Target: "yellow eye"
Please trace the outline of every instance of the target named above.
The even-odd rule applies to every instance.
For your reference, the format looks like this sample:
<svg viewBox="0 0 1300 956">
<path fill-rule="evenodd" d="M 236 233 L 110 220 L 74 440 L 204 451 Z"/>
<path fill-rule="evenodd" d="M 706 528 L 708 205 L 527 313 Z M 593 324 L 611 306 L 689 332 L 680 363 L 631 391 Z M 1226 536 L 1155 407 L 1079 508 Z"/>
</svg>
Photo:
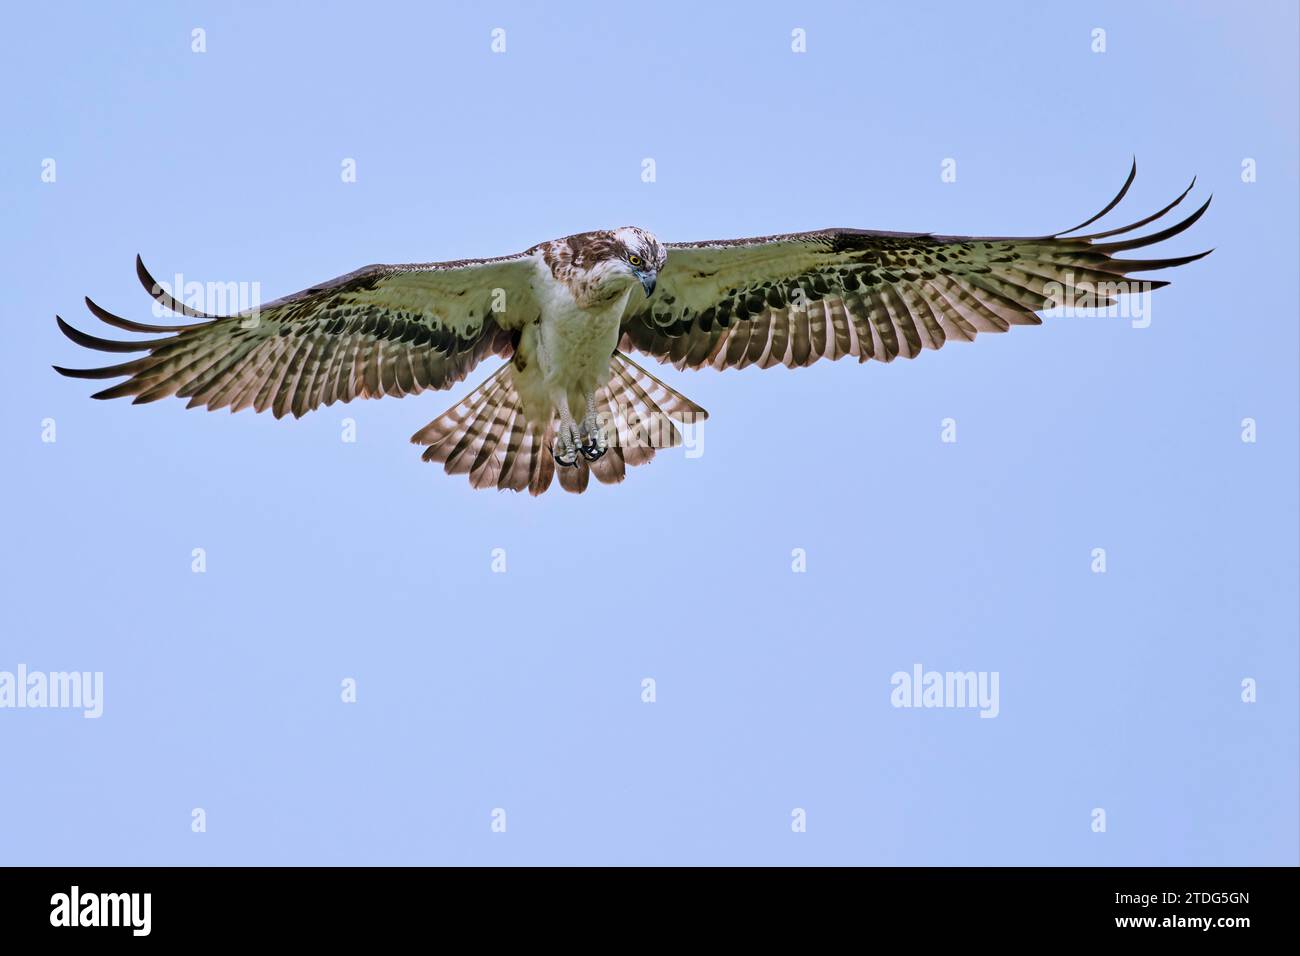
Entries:
<svg viewBox="0 0 1300 956">
<path fill-rule="evenodd" d="M 643 259 L 637 255 L 629 254 L 627 258 L 628 262 L 635 267 L 640 267 L 643 263 Z"/>
</svg>

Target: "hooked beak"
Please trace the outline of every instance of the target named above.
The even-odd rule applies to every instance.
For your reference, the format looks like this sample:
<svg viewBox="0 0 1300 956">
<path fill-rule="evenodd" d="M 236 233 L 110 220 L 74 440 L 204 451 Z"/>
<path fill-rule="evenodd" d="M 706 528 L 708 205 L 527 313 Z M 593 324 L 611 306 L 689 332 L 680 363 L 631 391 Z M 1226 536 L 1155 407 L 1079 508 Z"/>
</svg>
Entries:
<svg viewBox="0 0 1300 956">
<path fill-rule="evenodd" d="M 656 273 L 650 272 L 643 272 L 637 274 L 645 292 L 647 299 L 652 295 L 656 287 Z"/>
</svg>

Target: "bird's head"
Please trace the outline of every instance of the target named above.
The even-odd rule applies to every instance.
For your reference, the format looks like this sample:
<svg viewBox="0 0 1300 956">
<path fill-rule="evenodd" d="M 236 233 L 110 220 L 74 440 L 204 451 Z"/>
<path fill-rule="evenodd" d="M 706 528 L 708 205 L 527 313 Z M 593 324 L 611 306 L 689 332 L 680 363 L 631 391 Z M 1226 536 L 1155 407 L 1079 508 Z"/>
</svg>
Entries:
<svg viewBox="0 0 1300 956">
<path fill-rule="evenodd" d="M 636 227 L 624 227 L 617 229 L 577 234 L 542 246 L 542 255 L 556 277 L 568 283 L 579 301 L 585 305 L 608 301 L 627 292 L 639 284 L 648 298 L 654 291 L 659 271 L 666 261 L 666 250 L 651 233 Z"/>
<path fill-rule="evenodd" d="M 659 272 L 666 262 L 666 250 L 653 234 L 639 227 L 627 226 L 613 231 L 613 257 L 618 269 L 640 283 L 647 298 L 653 294 Z"/>
</svg>

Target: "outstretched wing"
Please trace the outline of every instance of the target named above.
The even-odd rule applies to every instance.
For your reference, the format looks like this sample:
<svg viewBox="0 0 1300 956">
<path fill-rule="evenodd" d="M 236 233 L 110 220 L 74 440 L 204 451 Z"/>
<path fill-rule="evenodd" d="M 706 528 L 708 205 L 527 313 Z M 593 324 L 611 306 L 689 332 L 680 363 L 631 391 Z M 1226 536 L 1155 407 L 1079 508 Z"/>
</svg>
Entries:
<svg viewBox="0 0 1300 956">
<path fill-rule="evenodd" d="M 137 259 L 137 272 L 147 291 L 169 309 L 204 321 L 186 325 L 148 325 L 116 316 L 86 298 L 90 311 L 105 323 L 127 331 L 171 334 L 144 340 L 112 341 L 85 334 L 57 318 L 61 331 L 81 346 L 108 352 L 148 352 L 144 357 L 104 368 L 55 370 L 72 377 L 98 379 L 127 376 L 127 380 L 93 395 L 99 399 L 133 396 L 137 404 L 174 395 L 189 398 L 189 407 L 271 410 L 277 418 L 291 412 L 296 418 L 323 404 L 446 388 L 464 378 L 485 355 L 513 355 L 514 331 L 536 316 L 536 308 L 528 284 L 530 260 L 522 254 L 504 258 L 412 265 L 373 265 L 236 315 L 219 317 L 196 311 L 170 297 Z M 510 311 L 493 311 L 503 297 Z"/>
<path fill-rule="evenodd" d="M 1070 238 L 1064 236 L 1094 223 L 1117 205 L 1135 178 L 1136 164 L 1118 195 L 1097 215 L 1064 233 L 1032 238 L 962 237 L 840 229 L 748 239 L 667 245 L 668 260 L 658 279 L 661 293 L 642 301 L 624 319 L 620 348 L 638 350 L 684 368 L 740 368 L 749 365 L 798 367 L 845 356 L 887 362 L 941 347 L 948 339 L 973 340 L 979 332 L 1005 332 L 1012 325 L 1041 324 L 1036 312 L 1064 303 L 1086 308 L 1110 306 L 1116 294 L 1168 285 L 1129 279 L 1130 274 L 1185 264 L 1209 253 L 1162 259 L 1117 259 L 1111 254 L 1147 246 L 1183 232 L 1202 216 L 1210 200 L 1181 222 L 1152 234 L 1109 242 L 1099 240 L 1128 233 L 1158 219 L 1179 204 L 1192 187 L 1158 213 L 1119 229 Z"/>
</svg>

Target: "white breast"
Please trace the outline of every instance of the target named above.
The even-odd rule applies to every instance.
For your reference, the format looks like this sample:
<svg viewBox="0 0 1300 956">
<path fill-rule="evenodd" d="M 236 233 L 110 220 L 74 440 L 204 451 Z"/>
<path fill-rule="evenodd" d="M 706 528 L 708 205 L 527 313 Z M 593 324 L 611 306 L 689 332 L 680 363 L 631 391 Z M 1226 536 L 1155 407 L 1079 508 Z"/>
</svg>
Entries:
<svg viewBox="0 0 1300 956">
<path fill-rule="evenodd" d="M 608 380 L 610 358 L 617 345 L 620 324 L 632 289 L 627 289 L 607 304 L 587 309 L 580 308 L 566 286 L 552 277 L 548 269 L 542 268 L 534 290 L 541 310 L 541 323 L 538 332 L 538 358 L 547 387 L 590 393 Z"/>
</svg>

